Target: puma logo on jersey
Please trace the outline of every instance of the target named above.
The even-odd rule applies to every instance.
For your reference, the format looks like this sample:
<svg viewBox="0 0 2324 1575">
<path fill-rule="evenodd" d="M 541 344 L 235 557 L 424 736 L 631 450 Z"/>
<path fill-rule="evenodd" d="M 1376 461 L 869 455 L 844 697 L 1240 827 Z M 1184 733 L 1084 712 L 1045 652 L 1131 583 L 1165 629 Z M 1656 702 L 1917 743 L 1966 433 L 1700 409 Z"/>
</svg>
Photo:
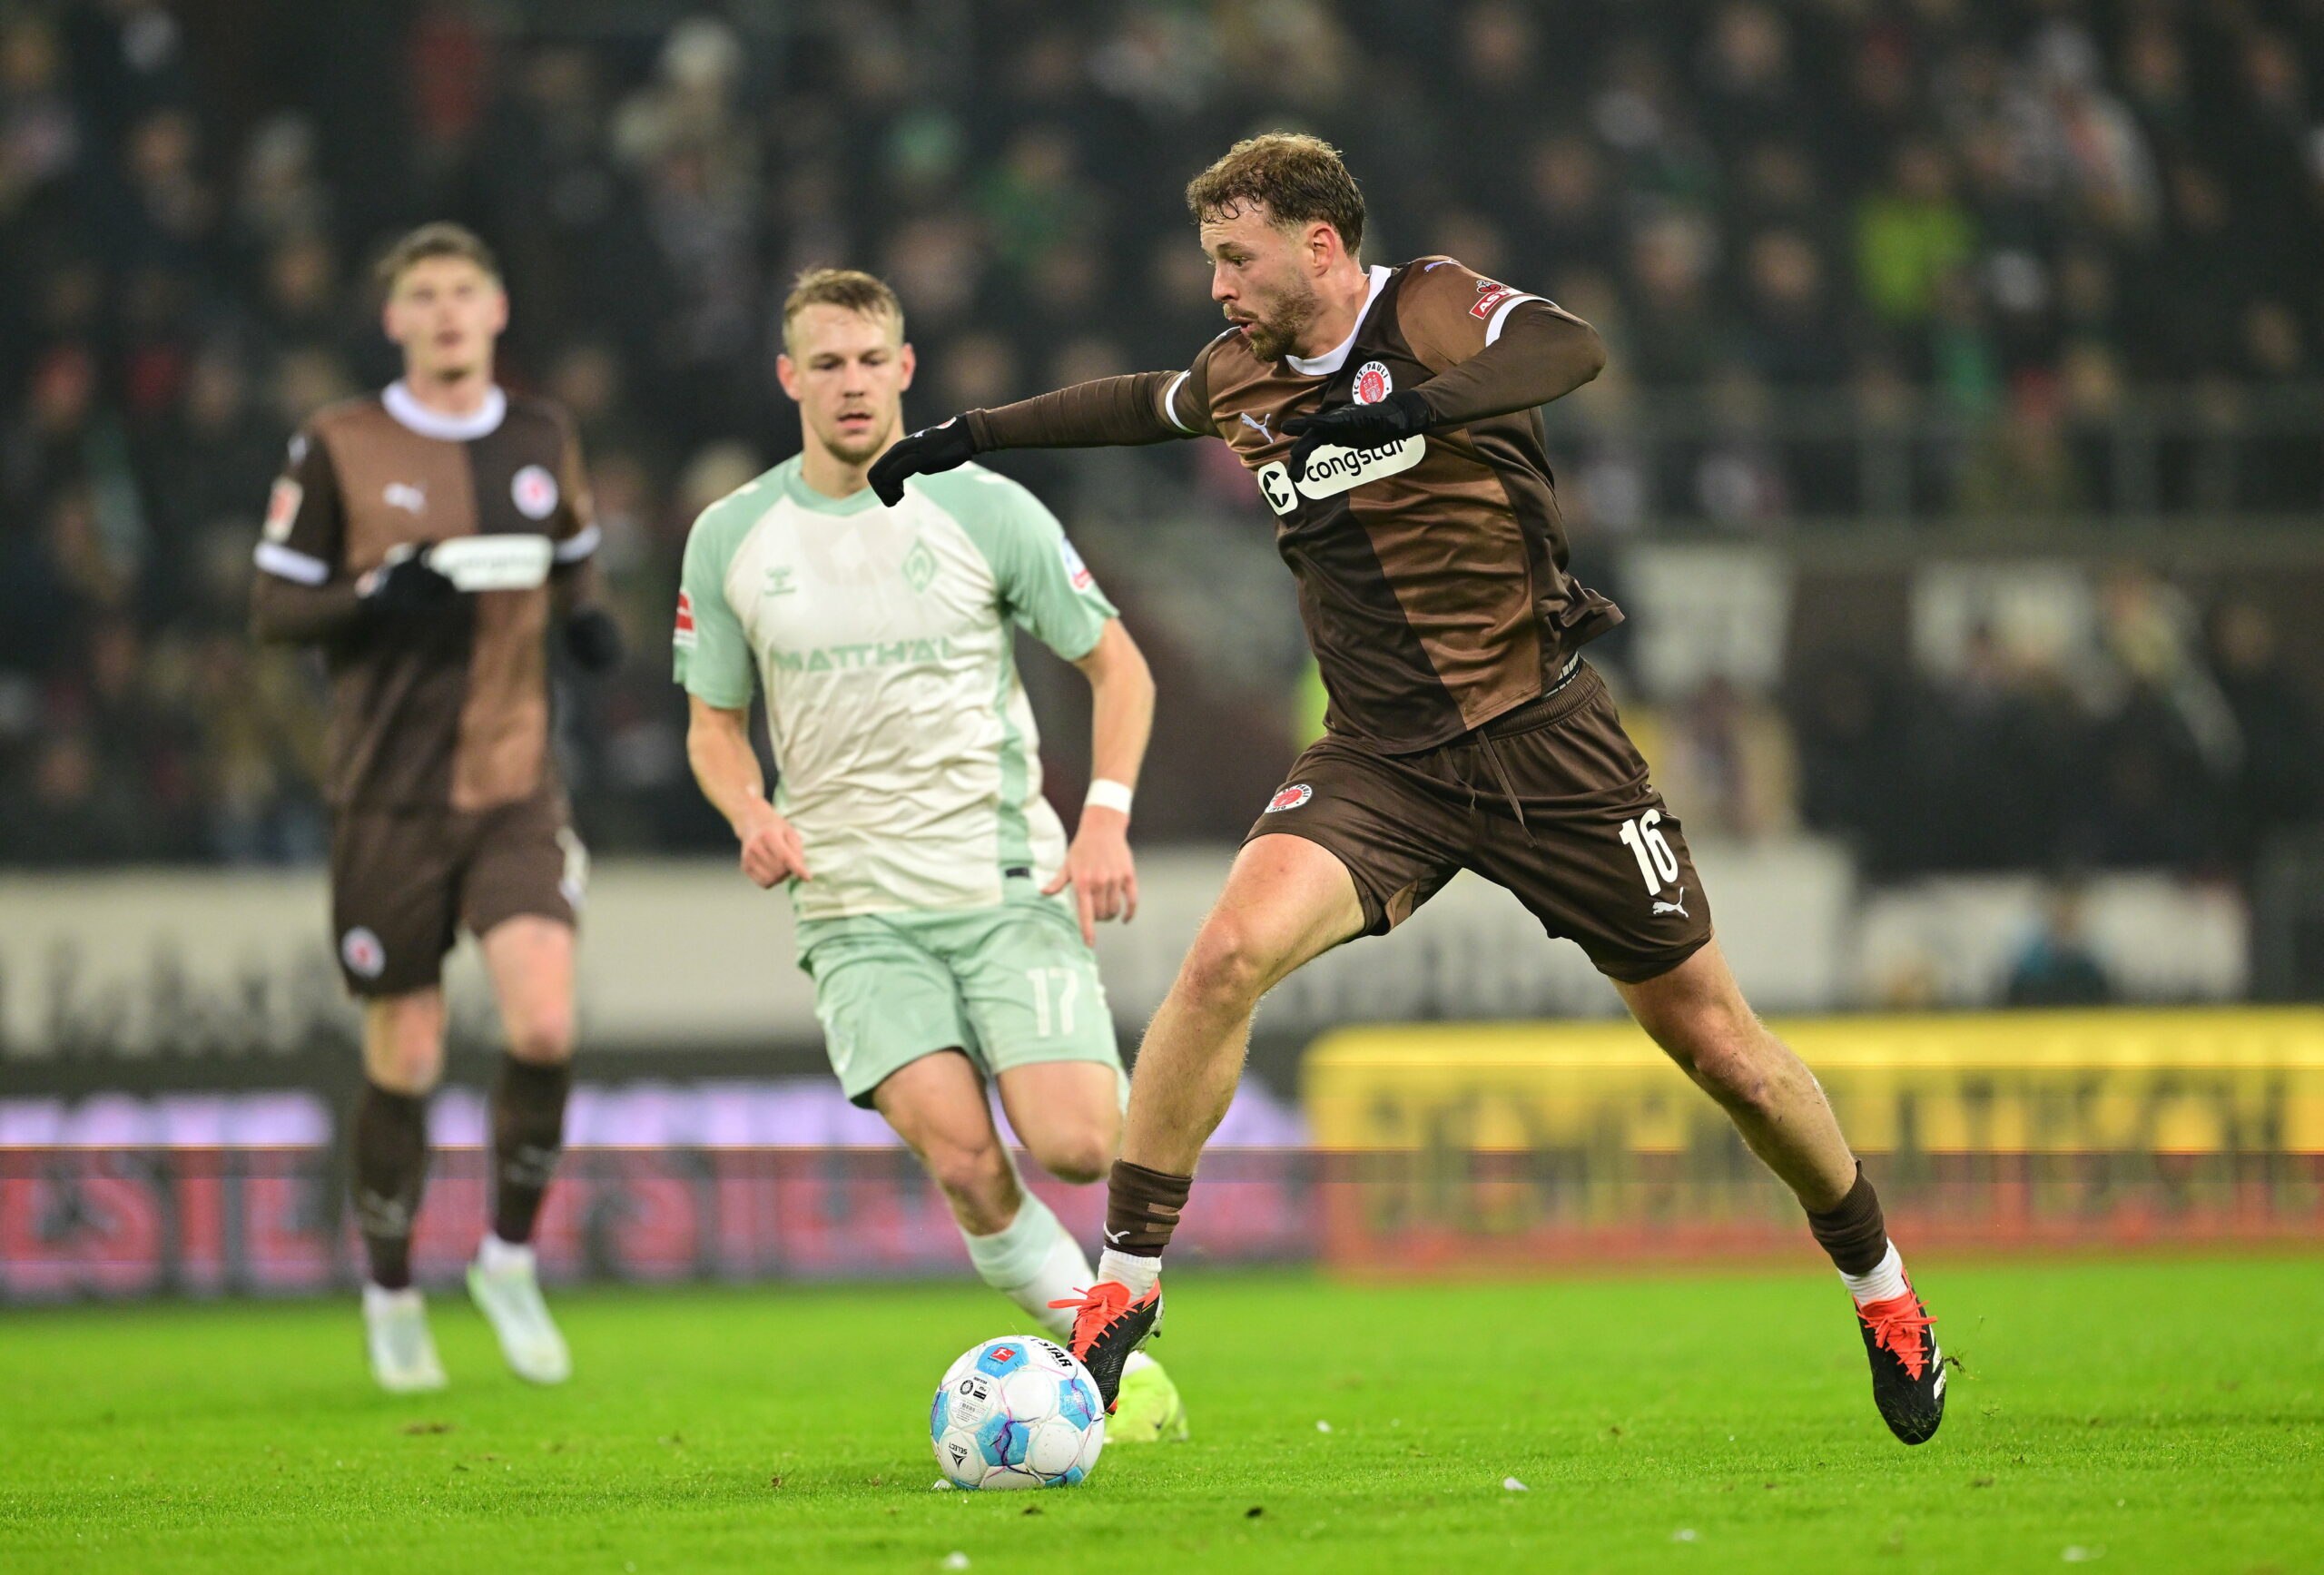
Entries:
<svg viewBox="0 0 2324 1575">
<path fill-rule="evenodd" d="M 1658 900 L 1653 902 L 1650 916 L 1671 914 L 1682 917 L 1689 917 L 1684 906 L 1685 889 L 1682 885 L 1677 891 L 1674 900 Z"/>
<path fill-rule="evenodd" d="M 402 483 L 389 483 L 384 489 L 382 497 L 386 507 L 403 509 L 415 515 L 424 513 L 426 507 L 424 487 Z"/>
<path fill-rule="evenodd" d="M 1246 412 L 1240 415 L 1239 419 L 1241 423 L 1258 432 L 1264 439 L 1272 442 L 1274 438 L 1268 428 L 1269 416 L 1256 416 Z"/>
</svg>

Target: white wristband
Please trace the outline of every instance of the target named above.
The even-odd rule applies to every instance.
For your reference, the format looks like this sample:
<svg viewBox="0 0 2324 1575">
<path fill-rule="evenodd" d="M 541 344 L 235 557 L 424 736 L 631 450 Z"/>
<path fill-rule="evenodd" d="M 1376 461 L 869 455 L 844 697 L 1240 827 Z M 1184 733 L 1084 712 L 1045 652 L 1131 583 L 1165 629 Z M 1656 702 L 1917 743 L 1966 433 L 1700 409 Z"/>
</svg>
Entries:
<svg viewBox="0 0 2324 1575">
<path fill-rule="evenodd" d="M 1084 805 L 1108 808 L 1127 816 L 1130 813 L 1134 796 L 1133 790 L 1128 785 L 1111 779 L 1097 778 L 1090 782 Z"/>
</svg>

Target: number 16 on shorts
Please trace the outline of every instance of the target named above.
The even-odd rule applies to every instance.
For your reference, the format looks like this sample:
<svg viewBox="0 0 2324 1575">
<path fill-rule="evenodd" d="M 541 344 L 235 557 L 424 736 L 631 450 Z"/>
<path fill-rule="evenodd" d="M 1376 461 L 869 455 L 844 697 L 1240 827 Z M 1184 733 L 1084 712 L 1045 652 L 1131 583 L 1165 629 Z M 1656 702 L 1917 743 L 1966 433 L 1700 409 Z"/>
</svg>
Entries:
<svg viewBox="0 0 2324 1575">
<path fill-rule="evenodd" d="M 1667 883 L 1677 881 L 1680 870 L 1677 856 L 1659 828 L 1663 814 L 1659 809 L 1650 809 L 1636 818 L 1621 823 L 1619 839 L 1632 851 L 1648 894 L 1658 895 Z"/>
</svg>

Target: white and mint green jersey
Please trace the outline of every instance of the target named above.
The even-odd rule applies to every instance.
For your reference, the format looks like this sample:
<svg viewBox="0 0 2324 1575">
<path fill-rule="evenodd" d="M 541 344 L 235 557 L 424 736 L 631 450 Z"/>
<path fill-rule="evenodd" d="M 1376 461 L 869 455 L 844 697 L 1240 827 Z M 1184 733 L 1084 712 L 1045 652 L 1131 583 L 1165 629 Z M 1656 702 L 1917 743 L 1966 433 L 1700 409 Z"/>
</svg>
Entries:
<svg viewBox="0 0 2324 1575">
<path fill-rule="evenodd" d="M 881 507 L 869 488 L 838 500 L 808 487 L 794 458 L 705 509 L 688 536 L 675 639 L 675 678 L 689 693 L 723 710 L 747 707 L 754 680 L 765 697 L 777 774 L 775 806 L 799 831 L 813 879 L 791 884 L 801 919 L 994 906 L 1004 901 L 1004 879 L 1029 870 L 1036 891 L 1061 867 L 1067 844 L 1061 823 L 1042 795 L 1037 729 L 1012 655 L 1012 628 L 1020 625 L 1068 661 L 1088 654 L 1115 613 L 1049 510 L 1020 485 L 972 464 L 943 475 L 914 477 L 898 507 Z"/>
</svg>

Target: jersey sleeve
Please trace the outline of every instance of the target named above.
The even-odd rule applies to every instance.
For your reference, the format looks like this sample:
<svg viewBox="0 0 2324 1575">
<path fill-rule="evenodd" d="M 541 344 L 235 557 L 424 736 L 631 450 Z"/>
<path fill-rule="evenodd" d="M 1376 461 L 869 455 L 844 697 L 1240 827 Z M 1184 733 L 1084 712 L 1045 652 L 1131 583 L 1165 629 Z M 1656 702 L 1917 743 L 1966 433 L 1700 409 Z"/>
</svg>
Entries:
<svg viewBox="0 0 2324 1575">
<path fill-rule="evenodd" d="M 1174 376 L 1162 389 L 1157 399 L 1165 420 L 1178 432 L 1187 436 L 1217 436 L 1210 405 L 1209 359 L 1223 335 L 1206 345 L 1187 369 Z"/>
<path fill-rule="evenodd" d="M 559 569 L 572 569 L 592 557 L 600 544 L 601 533 L 595 518 L 593 497 L 577 432 L 569 418 L 560 412 L 559 426 L 561 434 L 557 474 L 558 505 L 550 521 L 554 566 Z"/>
<path fill-rule="evenodd" d="M 990 495 L 985 548 L 990 557 L 1006 614 L 1068 662 L 1081 658 L 1096 646 L 1107 623 L 1118 615 L 1054 516 L 1027 488 L 995 476 L 985 478 Z"/>
<path fill-rule="evenodd" d="M 1478 274 L 1451 258 L 1423 259 L 1410 265 L 1411 276 L 1398 295 L 1399 326 L 1420 360 L 1436 373 L 1461 363 L 1498 341 L 1513 313 L 1530 310 L 1565 315 L 1552 302 Z"/>
<path fill-rule="evenodd" d="M 692 528 L 685 550 L 673 635 L 674 677 L 682 687 L 714 707 L 736 711 L 750 704 L 756 674 L 749 640 L 726 595 L 724 583 L 732 556 L 731 545 L 712 515 L 704 515 Z"/>
<path fill-rule="evenodd" d="M 319 587 L 344 576 L 344 511 L 337 477 L 327 442 L 310 426 L 291 438 L 283 468 L 273 484 L 254 556 L 255 566 L 263 573 L 305 586 Z"/>
</svg>

